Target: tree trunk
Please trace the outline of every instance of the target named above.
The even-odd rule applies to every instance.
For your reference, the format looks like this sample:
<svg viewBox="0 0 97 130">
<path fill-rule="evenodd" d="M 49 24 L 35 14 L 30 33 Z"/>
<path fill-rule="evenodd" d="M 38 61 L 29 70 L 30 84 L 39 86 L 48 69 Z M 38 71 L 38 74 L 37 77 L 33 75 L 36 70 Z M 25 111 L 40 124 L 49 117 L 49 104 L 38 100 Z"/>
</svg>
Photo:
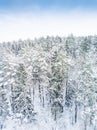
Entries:
<svg viewBox="0 0 97 130">
<path fill-rule="evenodd" d="M 40 80 L 39 81 L 39 93 L 40 103 L 41 101 L 41 91 Z"/>
<path fill-rule="evenodd" d="M 75 101 L 75 123 L 77 123 L 77 113 L 78 115 L 77 111 L 78 111 L 77 107 L 77 103 Z"/>
<path fill-rule="evenodd" d="M 33 86 L 33 107 L 34 105 L 34 98 L 35 94 L 34 85 Z"/>
<path fill-rule="evenodd" d="M 84 130 L 87 130 L 87 118 L 84 122 Z"/>
</svg>

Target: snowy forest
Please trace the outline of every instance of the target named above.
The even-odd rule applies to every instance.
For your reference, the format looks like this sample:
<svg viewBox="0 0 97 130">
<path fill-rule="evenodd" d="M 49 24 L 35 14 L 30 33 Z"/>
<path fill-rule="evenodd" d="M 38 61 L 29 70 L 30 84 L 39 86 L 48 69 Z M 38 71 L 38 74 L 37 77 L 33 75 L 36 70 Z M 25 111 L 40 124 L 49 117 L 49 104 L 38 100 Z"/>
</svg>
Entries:
<svg viewBox="0 0 97 130">
<path fill-rule="evenodd" d="M 37 39 L 31 40 L 29 39 L 25 40 L 21 40 L 10 42 L 6 42 L 0 43 L 0 130 L 97 130 L 97 36 L 84 36 L 76 37 L 72 35 L 65 37 L 58 37 L 60 36 L 53 37 L 47 36 L 46 38 L 42 37 Z"/>
</svg>

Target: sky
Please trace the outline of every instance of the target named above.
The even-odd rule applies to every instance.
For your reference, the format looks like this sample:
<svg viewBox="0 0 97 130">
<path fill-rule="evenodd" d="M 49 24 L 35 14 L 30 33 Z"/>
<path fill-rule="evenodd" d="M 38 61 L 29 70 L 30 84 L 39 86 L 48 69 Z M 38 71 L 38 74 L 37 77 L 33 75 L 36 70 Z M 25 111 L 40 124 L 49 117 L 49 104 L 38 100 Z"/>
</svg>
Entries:
<svg viewBox="0 0 97 130">
<path fill-rule="evenodd" d="M 44 36 L 44 37 L 48 35 L 51 36 L 55 36 L 57 35 L 62 36 L 66 36 L 72 33 L 77 36 L 84 35 L 93 35 L 97 34 L 97 0 L 0 0 L 0 42 L 17 40 L 20 39 L 28 39 L 28 38 L 32 39 Z"/>
</svg>

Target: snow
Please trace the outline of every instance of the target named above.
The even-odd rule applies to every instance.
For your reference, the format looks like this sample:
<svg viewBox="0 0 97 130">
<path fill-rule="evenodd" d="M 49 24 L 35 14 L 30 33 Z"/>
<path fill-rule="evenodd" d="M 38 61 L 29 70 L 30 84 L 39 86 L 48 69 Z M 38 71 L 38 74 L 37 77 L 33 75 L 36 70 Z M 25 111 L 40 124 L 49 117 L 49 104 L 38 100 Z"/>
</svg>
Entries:
<svg viewBox="0 0 97 130">
<path fill-rule="evenodd" d="M 70 36 L 66 38 L 62 38 L 59 46 L 58 43 L 58 37 L 41 38 L 34 41 L 30 41 L 32 43 L 28 45 L 29 41 L 21 41 L 17 46 L 19 46 L 19 50 L 18 50 L 12 46 L 17 43 L 11 42 L 9 51 L 5 48 L 9 44 L 5 43 L 6 46 L 1 45 L 3 49 L 2 50 L 3 59 L 2 60 L 2 66 L 0 66 L 0 124 L 1 130 L 62 130 L 97 130 L 97 125 L 96 127 L 97 121 L 97 67 L 96 56 L 97 58 L 96 46 L 93 50 L 94 45 L 93 40 L 96 36 L 90 38 L 88 37 L 77 37 Z M 91 42 L 91 46 L 89 50 L 84 50 L 87 45 L 89 39 Z M 52 47 L 47 48 L 49 41 Z"/>
</svg>

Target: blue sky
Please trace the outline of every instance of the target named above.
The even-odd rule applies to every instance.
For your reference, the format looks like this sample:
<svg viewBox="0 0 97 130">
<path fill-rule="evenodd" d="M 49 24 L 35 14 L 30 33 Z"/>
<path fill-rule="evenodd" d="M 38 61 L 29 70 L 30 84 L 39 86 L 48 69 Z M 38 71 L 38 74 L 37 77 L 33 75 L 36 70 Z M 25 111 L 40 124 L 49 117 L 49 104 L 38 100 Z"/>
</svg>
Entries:
<svg viewBox="0 0 97 130">
<path fill-rule="evenodd" d="M 14 9 L 18 11 L 18 10 L 21 11 L 24 9 L 32 8 L 33 10 L 33 8 L 36 9 L 33 7 L 38 7 L 42 10 L 49 10 L 51 8 L 55 8 L 61 10 L 61 9 L 63 10 L 67 9 L 65 10 L 70 10 L 75 8 L 90 9 L 92 10 L 97 8 L 97 0 L 0 0 L 0 9 L 3 10 L 12 10 Z"/>
<path fill-rule="evenodd" d="M 63 36 L 67 36 L 72 33 L 77 36 L 86 35 L 97 35 L 97 0 L 0 0 L 0 42 L 7 41 L 9 41 L 21 39 L 25 39 L 29 38 L 31 39 L 38 38 L 42 36 L 48 36 L 46 35 L 53 36 L 51 35 L 56 36 L 56 35 Z"/>
</svg>

